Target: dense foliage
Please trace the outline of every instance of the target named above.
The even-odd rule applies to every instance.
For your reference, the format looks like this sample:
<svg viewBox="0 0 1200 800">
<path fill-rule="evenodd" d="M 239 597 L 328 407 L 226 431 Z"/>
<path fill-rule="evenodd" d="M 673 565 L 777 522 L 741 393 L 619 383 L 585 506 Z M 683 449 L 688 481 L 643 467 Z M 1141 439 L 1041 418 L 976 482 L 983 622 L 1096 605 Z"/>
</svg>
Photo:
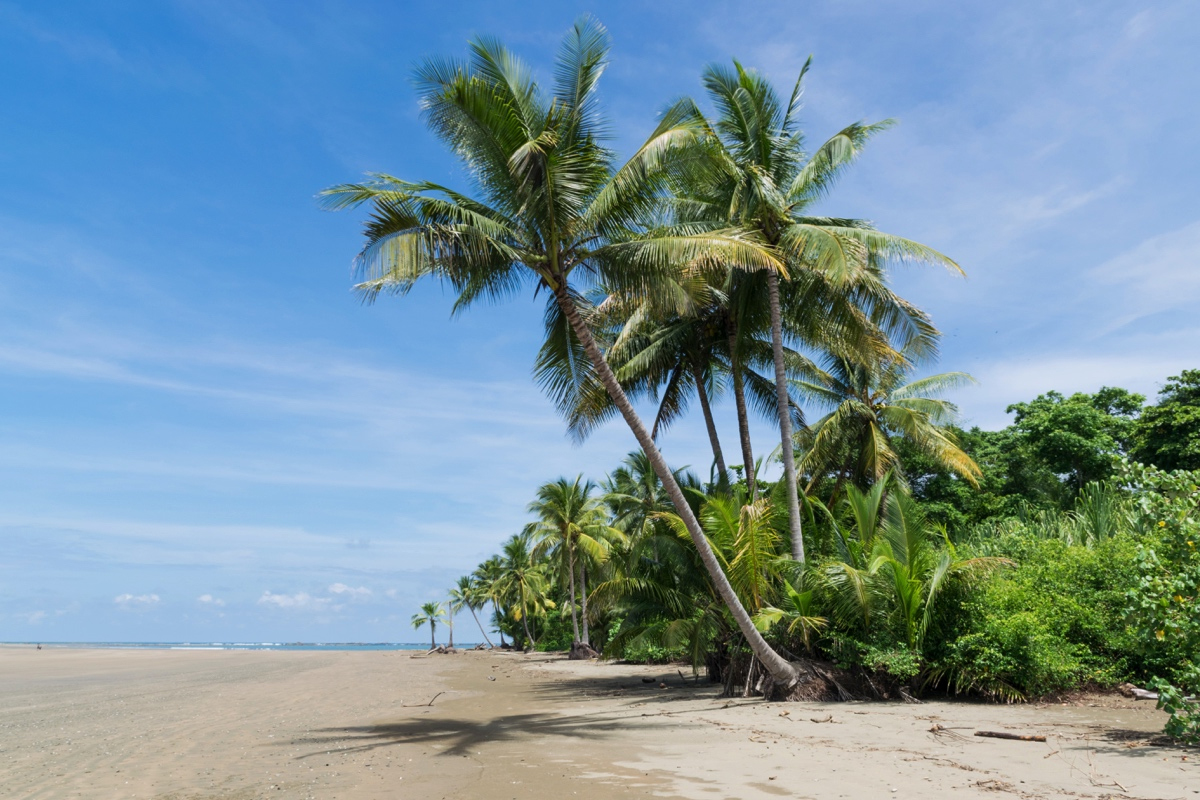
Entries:
<svg viewBox="0 0 1200 800">
<path fill-rule="evenodd" d="M 888 271 L 898 261 L 960 267 L 932 248 L 820 208 L 871 138 L 891 125 L 852 123 L 809 152 L 799 122 L 805 65 L 788 96 L 742 64 L 708 66 L 701 77 L 708 109 L 686 97 L 669 105 L 642 146 L 623 164 L 610 149 L 595 90 L 609 58 L 608 32 L 586 17 L 564 37 L 549 90 L 521 60 L 494 39 L 477 39 L 467 60 L 430 59 L 416 73 L 425 120 L 465 167 L 471 190 L 380 174 L 324 192 L 329 208 L 368 207 L 359 289 L 369 301 L 431 279 L 454 289 L 456 311 L 531 288 L 546 299 L 544 342 L 534 372 L 579 439 L 614 415 L 622 417 L 641 448 L 600 482 L 561 478 L 541 487 L 530 506 L 531 522 L 449 591 L 449 612 L 429 602 L 411 622 L 432 632 L 467 608 L 488 637 L 480 612 L 520 647 L 597 647 L 608 656 L 645 659 L 685 658 L 733 692 L 789 695 L 820 659 L 840 665 L 878 696 L 946 689 L 1014 699 L 1094 682 L 1156 680 L 1178 736 L 1195 736 L 1197 667 L 1195 474 L 1154 469 L 1196 468 L 1200 453 L 1200 370 L 1169 379 L 1156 406 L 1121 388 L 1068 396 L 1052 392 L 1010 407 L 1014 423 L 1003 431 L 959 430 L 944 392 L 973 379 L 963 373 L 927 374 L 941 338 L 928 315 L 893 292 Z M 707 480 L 669 467 L 656 441 L 696 399 L 714 456 Z M 740 463 L 729 464 L 713 419 L 728 396 L 736 413 Z M 749 437 L 751 412 L 779 426 L 766 452 Z M 654 421 L 646 426 L 633 401 L 653 403 Z M 778 461 L 783 479 L 765 481 Z"/>
</svg>

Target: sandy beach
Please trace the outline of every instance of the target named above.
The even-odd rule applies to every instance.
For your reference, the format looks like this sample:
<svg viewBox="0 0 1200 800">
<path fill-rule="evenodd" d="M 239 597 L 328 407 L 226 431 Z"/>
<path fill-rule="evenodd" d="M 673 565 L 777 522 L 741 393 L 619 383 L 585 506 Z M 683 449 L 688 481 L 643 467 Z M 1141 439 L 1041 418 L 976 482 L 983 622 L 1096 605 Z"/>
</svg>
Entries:
<svg viewBox="0 0 1200 800">
<path fill-rule="evenodd" d="M 1160 744 L 1161 715 L 1151 704 L 1108 698 L 1017 706 L 937 702 L 918 704 L 780 704 L 718 697 L 716 688 L 670 668 L 567 661 L 558 656 L 473 652 L 443 657 L 392 651 L 365 653 L 71 650 L 0 647 L 0 798 L 157 798 L 164 800 L 279 798 L 600 798 L 642 796 L 673 798 L 884 798 L 888 797 L 1181 798 L 1200 795 L 1200 755 Z M 1043 734 L 1045 743 L 977 738 L 977 730 Z"/>
</svg>

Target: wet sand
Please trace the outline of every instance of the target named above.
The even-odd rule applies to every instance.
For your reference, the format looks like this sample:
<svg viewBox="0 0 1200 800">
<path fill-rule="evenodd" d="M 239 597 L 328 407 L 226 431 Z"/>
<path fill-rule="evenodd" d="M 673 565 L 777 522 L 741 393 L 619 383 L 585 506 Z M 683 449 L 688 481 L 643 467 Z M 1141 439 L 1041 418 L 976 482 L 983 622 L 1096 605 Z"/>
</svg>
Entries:
<svg viewBox="0 0 1200 800">
<path fill-rule="evenodd" d="M 1105 699 L 1097 704 L 1002 706 L 969 703 L 877 704 L 778 704 L 718 697 L 715 687 L 679 677 L 674 668 L 571 662 L 555 656 L 473 652 L 431 657 L 404 652 L 334 653 L 298 652 L 36 650 L 0 647 L 0 798 L 156 798 L 164 800 L 279 798 L 582 798 L 939 798 L 1008 796 L 1026 798 L 1183 798 L 1200 796 L 1200 753 L 1154 743 L 1163 719 L 1150 703 Z M 1046 743 L 974 738 L 976 729 L 1044 734 Z"/>
</svg>

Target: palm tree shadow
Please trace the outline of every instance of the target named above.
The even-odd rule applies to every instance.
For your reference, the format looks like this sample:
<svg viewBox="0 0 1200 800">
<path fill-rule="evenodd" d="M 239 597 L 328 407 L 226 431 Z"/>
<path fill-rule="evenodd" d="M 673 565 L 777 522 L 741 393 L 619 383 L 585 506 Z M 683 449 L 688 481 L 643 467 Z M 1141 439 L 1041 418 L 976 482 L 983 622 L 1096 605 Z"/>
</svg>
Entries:
<svg viewBox="0 0 1200 800">
<path fill-rule="evenodd" d="M 597 739 L 612 736 L 626 725 L 624 717 L 607 714 L 558 715 L 542 713 L 505 714 L 488 720 L 427 716 L 373 725 L 318 729 L 314 734 L 295 740 L 292 744 L 318 746 L 318 750 L 296 757 L 302 759 L 325 754 L 329 749 L 321 745 L 336 744 L 340 752 L 364 752 L 395 745 L 412 744 L 440 745 L 439 756 L 465 756 L 483 744 L 553 736 L 583 739 Z"/>
</svg>

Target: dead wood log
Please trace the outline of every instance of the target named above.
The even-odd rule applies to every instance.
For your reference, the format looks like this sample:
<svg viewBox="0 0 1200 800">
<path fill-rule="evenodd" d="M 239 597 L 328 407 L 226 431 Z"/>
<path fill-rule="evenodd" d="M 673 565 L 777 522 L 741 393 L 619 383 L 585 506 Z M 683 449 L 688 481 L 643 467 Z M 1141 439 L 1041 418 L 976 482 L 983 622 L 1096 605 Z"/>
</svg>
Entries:
<svg viewBox="0 0 1200 800">
<path fill-rule="evenodd" d="M 1043 735 L 1035 734 L 1018 734 L 1006 732 L 986 731 L 976 731 L 974 735 L 978 737 L 994 738 L 1008 740 L 1038 742 L 1045 742 L 1047 738 Z"/>
</svg>

